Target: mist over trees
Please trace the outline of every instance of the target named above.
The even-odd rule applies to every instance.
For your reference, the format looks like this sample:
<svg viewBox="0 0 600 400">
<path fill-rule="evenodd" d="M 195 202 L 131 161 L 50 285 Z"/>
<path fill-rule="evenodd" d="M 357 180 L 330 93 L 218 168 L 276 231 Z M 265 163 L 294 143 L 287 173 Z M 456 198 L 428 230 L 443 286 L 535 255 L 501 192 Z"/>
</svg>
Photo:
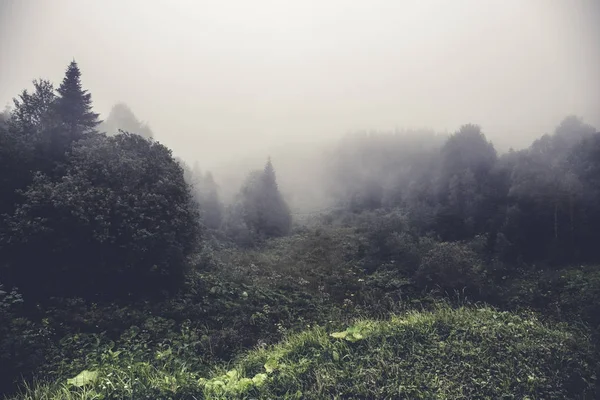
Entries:
<svg viewBox="0 0 600 400">
<path fill-rule="evenodd" d="M 247 245 L 269 238 L 281 237 L 287 235 L 291 231 L 292 218 L 289 208 L 279 190 L 275 171 L 272 163 L 269 158 L 262 171 L 254 171 L 250 173 L 233 203 L 227 208 L 226 232 L 239 243 Z"/>
<path fill-rule="evenodd" d="M 222 226 L 224 211 L 224 205 L 219 194 L 219 188 L 214 179 L 211 172 L 202 173 L 196 162 L 192 170 L 182 159 L 177 160 L 183 169 L 184 173 L 184 178 L 191 190 L 193 199 L 199 211 L 204 226 L 213 230 L 217 230 Z"/>
<path fill-rule="evenodd" d="M 422 233 L 432 232 L 445 241 L 469 240 L 479 235 L 487 235 L 487 249 L 490 255 L 504 254 L 513 261 L 571 263 L 596 261 L 595 250 L 585 239 L 591 232 L 588 227 L 590 219 L 599 212 L 595 203 L 596 189 L 587 171 L 594 168 L 593 154 L 597 136 L 596 130 L 573 115 L 562 120 L 552 135 L 544 135 L 528 148 L 499 155 L 478 125 L 465 125 L 447 138 L 431 134 L 400 136 L 395 133 L 352 136 L 346 138 L 338 151 L 338 163 L 332 178 L 333 195 L 355 212 L 398 207 L 407 212 L 415 229 Z"/>
<path fill-rule="evenodd" d="M 467 123 L 448 136 L 428 130 L 356 133 L 345 136 L 329 148 L 316 146 L 311 156 L 295 164 L 298 181 L 278 172 L 280 163 L 267 158 L 262 169 L 237 169 L 244 182 L 225 188 L 236 196 L 223 196 L 224 185 L 232 184 L 195 163 L 192 167 L 155 139 L 151 130 L 123 103 L 116 104 L 103 122 L 95 111 L 77 63 L 72 61 L 59 88 L 42 78 L 15 97 L 13 107 L 0 116 L 0 392 L 15 393 L 17 398 L 58 398 L 91 389 L 105 398 L 221 398 L 247 396 L 270 398 L 287 395 L 290 385 L 318 390 L 322 396 L 393 397 L 399 387 L 427 387 L 426 398 L 457 391 L 453 382 L 468 392 L 538 398 L 592 398 L 598 393 L 597 366 L 600 329 L 600 233 L 600 132 L 574 115 L 563 119 L 552 134 L 543 135 L 527 148 L 500 154 L 479 125 Z M 407 356 L 423 367 L 423 374 L 388 373 L 393 385 L 384 393 L 363 374 L 372 373 L 371 360 L 384 368 Z M 482 354 L 492 349 L 505 380 L 490 377 L 488 359 L 447 353 L 441 336 Z M 439 359 L 456 370 L 469 361 L 478 380 L 452 377 L 439 392 Z M 299 212 L 288 199 L 310 198 L 316 192 L 324 201 L 311 212 Z M 321 368 L 344 393 L 330 392 L 305 373 Z M 430 338 L 426 353 L 416 349 L 415 336 Z M 282 373 L 284 356 L 301 365 Z M 467 306 L 471 301 L 491 304 L 502 311 Z M 515 362 L 534 377 L 522 383 Z M 233 360 L 241 364 L 223 375 L 222 367 Z M 505 340 L 498 351 L 497 337 L 488 336 L 491 328 Z M 534 354 L 515 346 L 523 339 Z M 23 379 L 35 383 L 16 393 Z M 564 367 L 564 350 L 574 355 Z M 382 323 L 382 316 L 405 314 Z M 344 361 L 356 351 L 356 363 Z M 560 332 L 548 328 L 559 322 Z"/>
<path fill-rule="evenodd" d="M 114 105 L 111 109 L 105 121 L 98 128 L 100 131 L 105 132 L 110 135 L 114 135 L 120 131 L 135 133 L 147 139 L 153 139 L 154 135 L 148 124 L 144 123 L 137 119 L 133 112 L 127 104 L 121 102 Z"/>
</svg>

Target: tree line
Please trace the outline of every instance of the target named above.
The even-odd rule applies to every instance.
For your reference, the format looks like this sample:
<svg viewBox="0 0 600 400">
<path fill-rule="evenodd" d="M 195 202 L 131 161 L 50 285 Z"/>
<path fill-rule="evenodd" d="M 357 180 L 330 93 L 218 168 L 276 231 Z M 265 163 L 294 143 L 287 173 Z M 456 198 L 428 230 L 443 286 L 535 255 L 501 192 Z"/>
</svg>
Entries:
<svg viewBox="0 0 600 400">
<path fill-rule="evenodd" d="M 291 212 L 279 189 L 273 164 L 268 160 L 263 171 L 251 171 L 232 204 L 223 205 L 213 176 L 174 157 L 169 149 L 153 139 L 154 134 L 148 125 L 137 119 L 127 104 L 118 103 L 103 122 L 93 110 L 91 94 L 82 87 L 79 65 L 73 60 L 57 90 L 49 80 L 34 80 L 33 91 L 24 90 L 0 119 L 0 161 L 2 165 L 0 211 L 2 222 L 0 241 L 2 281 L 39 297 L 66 293 L 105 296 L 155 292 L 177 286 L 182 279 L 188 260 L 208 233 L 240 246 L 252 246 L 268 238 L 286 236 L 292 229 Z M 469 241 L 479 237 L 484 243 L 482 250 L 489 258 L 514 266 L 539 263 L 557 265 L 600 261 L 597 228 L 600 218 L 600 133 L 573 115 L 563 120 L 552 135 L 543 135 L 528 148 L 499 155 L 478 125 L 467 124 L 448 137 L 429 131 L 360 134 L 350 135 L 341 141 L 322 173 L 329 178 L 326 189 L 344 210 L 354 213 L 380 209 L 400 209 L 407 214 L 415 237 L 432 236 L 443 242 Z"/>
<path fill-rule="evenodd" d="M 529 148 L 499 155 L 478 125 L 465 125 L 448 137 L 425 131 L 390 133 L 361 133 L 348 136 L 339 145 L 330 175 L 331 192 L 342 208 L 358 213 L 369 210 L 399 208 L 406 212 L 416 236 L 432 235 L 443 241 L 466 241 L 485 235 L 485 254 L 516 266 L 521 263 L 560 265 L 600 262 L 600 250 L 596 244 L 600 238 L 596 228 L 600 222 L 600 133 L 577 117 L 571 116 L 564 119 L 553 132 L 535 140 Z"/>
<path fill-rule="evenodd" d="M 587 322 L 597 344 L 600 328 L 598 224 L 600 220 L 600 133 L 577 117 L 566 117 L 551 134 L 542 136 L 526 149 L 499 154 L 478 125 L 466 124 L 449 136 L 426 131 L 377 132 L 348 135 L 310 169 L 300 169 L 302 180 L 280 179 L 270 158 L 262 168 L 249 173 L 232 200 L 224 201 L 213 173 L 186 164 L 156 139 L 155 132 L 124 103 L 115 104 L 104 122 L 94 110 L 90 93 L 84 89 L 78 64 L 71 62 L 59 87 L 40 79 L 16 97 L 13 106 L 0 116 L 0 391 L 14 391 L 23 378 L 62 382 L 101 364 L 111 375 L 118 368 L 131 373 L 124 361 L 151 366 L 161 374 L 173 364 L 195 372 L 228 362 L 258 343 L 274 343 L 287 334 L 317 324 L 336 325 L 359 316 L 381 317 L 387 313 L 435 304 L 441 298 L 455 305 L 474 298 L 504 310 L 533 308 L 550 321 Z M 335 203 L 301 220 L 294 218 L 279 185 L 297 196 L 303 190 L 327 194 Z M 149 398 L 172 396 L 172 386 L 160 375 L 166 391 L 144 391 Z"/>
<path fill-rule="evenodd" d="M 15 100 L 13 108 L 3 114 L 0 123 L 0 190 L 3 194 L 0 200 L 0 273 L 0 282 L 10 287 L 18 287 L 25 296 L 41 300 L 55 295 L 113 299 L 120 297 L 150 296 L 179 287 L 191 257 L 196 253 L 208 231 L 226 230 L 236 240 L 255 243 L 257 239 L 285 235 L 292 227 L 289 210 L 278 190 L 274 168 L 269 160 L 263 172 L 251 174 L 241 191 L 237 202 L 225 210 L 211 174 L 189 169 L 183 161 L 176 159 L 168 148 L 153 139 L 154 134 L 148 125 L 138 120 L 127 105 L 120 103 L 114 106 L 105 122 L 93 111 L 91 94 L 83 88 L 78 64 L 74 61 L 69 64 L 63 80 L 57 89 L 47 80 L 34 80 L 33 91 L 24 90 Z"/>
</svg>

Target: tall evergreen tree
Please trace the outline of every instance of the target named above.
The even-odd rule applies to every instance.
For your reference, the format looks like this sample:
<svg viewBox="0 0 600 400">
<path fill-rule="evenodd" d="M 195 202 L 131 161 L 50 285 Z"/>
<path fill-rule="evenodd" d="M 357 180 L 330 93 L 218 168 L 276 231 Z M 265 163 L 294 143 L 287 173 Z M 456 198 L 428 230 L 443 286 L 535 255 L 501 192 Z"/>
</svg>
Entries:
<svg viewBox="0 0 600 400">
<path fill-rule="evenodd" d="M 270 159 L 269 159 L 264 169 L 251 172 L 242 187 L 235 202 L 228 208 L 225 223 L 225 229 L 228 233 L 237 243 L 246 245 L 255 243 L 265 238 L 278 237 L 288 234 L 291 228 L 292 218 L 289 208 L 278 188 L 275 171 Z"/>
<path fill-rule="evenodd" d="M 204 177 L 202 186 L 200 190 L 202 194 L 201 212 L 204 223 L 207 227 L 214 229 L 218 229 L 221 225 L 223 217 L 223 206 L 220 200 L 218 192 L 218 187 L 211 173 L 208 171 Z"/>
<path fill-rule="evenodd" d="M 268 191 L 274 192 L 278 191 L 278 186 L 276 180 L 276 176 L 274 168 L 271 161 L 270 157 L 269 157 L 263 171 L 263 177 L 264 189 Z"/>
<path fill-rule="evenodd" d="M 579 118 L 571 116 L 564 119 L 558 126 L 553 135 L 544 135 L 528 148 L 518 153 L 511 174 L 511 182 L 508 198 L 513 212 L 507 214 L 503 233 L 515 246 L 525 261 L 541 259 L 556 263 L 589 261 L 596 250 L 586 243 L 586 238 L 595 237 L 591 233 L 599 220 L 595 213 L 597 199 L 593 200 L 593 183 L 586 172 L 593 166 L 592 160 L 599 154 L 594 152 L 594 128 L 586 124 Z"/>
<path fill-rule="evenodd" d="M 488 207 L 490 203 L 490 189 L 489 185 L 491 174 L 497 160 L 497 154 L 491 142 L 488 141 L 478 125 L 468 124 L 461 127 L 459 131 L 449 137 L 440 152 L 440 169 L 437 181 L 438 198 L 441 206 L 436 214 L 436 222 L 437 228 L 443 238 L 447 240 L 460 240 L 489 229 L 488 224 L 495 207 Z"/>
<path fill-rule="evenodd" d="M 91 94 L 82 88 L 81 79 L 81 73 L 76 62 L 73 60 L 68 67 L 64 78 L 58 90 L 57 107 L 57 111 L 60 116 L 65 127 L 70 140 L 73 141 L 78 139 L 88 133 L 95 132 L 95 128 L 102 122 L 98 119 L 99 114 L 93 112 L 92 105 Z"/>
<path fill-rule="evenodd" d="M 277 179 L 275 175 L 275 169 L 269 157 L 262 176 L 265 213 L 265 223 L 263 230 L 267 236 L 283 236 L 288 234 L 292 226 L 292 216 L 289 208 L 277 186 Z"/>
<path fill-rule="evenodd" d="M 285 236 L 290 230 L 292 220 L 289 208 L 279 190 L 276 178 L 276 174 L 270 158 L 269 158 L 266 164 L 259 182 L 258 191 L 258 218 L 257 231 L 261 234 L 267 237 Z"/>
</svg>

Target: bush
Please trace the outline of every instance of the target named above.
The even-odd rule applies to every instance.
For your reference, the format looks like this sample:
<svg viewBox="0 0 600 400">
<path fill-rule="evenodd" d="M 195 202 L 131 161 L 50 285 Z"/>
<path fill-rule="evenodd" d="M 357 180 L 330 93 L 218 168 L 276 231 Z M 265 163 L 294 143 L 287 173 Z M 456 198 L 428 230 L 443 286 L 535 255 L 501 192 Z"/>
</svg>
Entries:
<svg viewBox="0 0 600 400">
<path fill-rule="evenodd" d="M 479 292 L 483 283 L 483 272 L 482 263 L 478 255 L 466 245 L 458 242 L 442 242 L 434 245 L 432 249 L 423 257 L 414 277 L 418 286 L 431 288 L 438 287 L 445 291 L 453 292 L 456 291 L 466 291 L 473 294 Z"/>
<path fill-rule="evenodd" d="M 557 297 L 558 302 L 561 312 L 567 317 L 580 319 L 591 325 L 600 335 L 600 270 L 597 265 L 562 271 L 560 279 L 562 286 Z"/>
<path fill-rule="evenodd" d="M 512 308 L 520 308 L 527 307 L 540 311 L 557 319 L 575 322 L 585 322 L 600 335 L 600 271 L 597 266 L 582 266 L 582 267 L 559 270 L 541 271 L 531 271 L 522 274 L 498 289 L 496 303 Z"/>
<path fill-rule="evenodd" d="M 15 383 L 24 377 L 30 377 L 33 370 L 43 363 L 51 345 L 50 339 L 52 332 L 48 325 L 35 323 L 23 316 L 23 299 L 20 293 L 15 289 L 7 290 L 0 283 L 0 394 L 12 388 Z"/>
<path fill-rule="evenodd" d="M 169 288 L 182 279 L 187 259 L 197 242 L 199 232 L 198 217 L 191 203 L 191 195 L 180 166 L 172 157 L 170 150 L 158 143 L 146 140 L 137 135 L 121 134 L 114 137 L 96 135 L 77 144 L 69 155 L 64 176 L 56 181 L 42 175 L 37 175 L 33 184 L 23 193 L 24 201 L 7 220 L 8 232 L 0 240 L 0 246 L 7 246 L 10 256 L 6 271 L 7 281 L 18 285 L 28 297 L 43 298 L 51 295 L 92 297 L 155 293 L 161 289 Z"/>
</svg>

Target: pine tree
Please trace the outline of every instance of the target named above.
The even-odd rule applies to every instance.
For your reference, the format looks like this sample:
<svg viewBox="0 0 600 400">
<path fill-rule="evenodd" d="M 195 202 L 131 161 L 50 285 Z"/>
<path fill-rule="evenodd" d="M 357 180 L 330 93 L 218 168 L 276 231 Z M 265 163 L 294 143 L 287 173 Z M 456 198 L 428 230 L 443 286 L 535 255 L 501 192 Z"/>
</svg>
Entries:
<svg viewBox="0 0 600 400">
<path fill-rule="evenodd" d="M 202 195 L 201 213 L 206 226 L 212 229 L 217 229 L 221 226 L 223 217 L 223 206 L 220 200 L 218 192 L 218 187 L 211 173 L 207 172 L 203 180 L 203 183 L 201 189 Z"/>
<path fill-rule="evenodd" d="M 266 190 L 278 191 L 278 188 L 276 180 L 276 176 L 274 168 L 271 161 L 270 157 L 269 157 L 265 166 L 263 174 L 263 181 Z"/>
<path fill-rule="evenodd" d="M 95 128 L 102 122 L 98 119 L 99 114 L 92 112 L 92 105 L 91 94 L 82 88 L 81 79 L 81 73 L 76 62 L 73 60 L 68 67 L 64 78 L 58 90 L 59 95 L 57 101 L 57 111 L 61 118 L 71 141 L 76 140 L 89 133 L 95 132 Z"/>
<path fill-rule="evenodd" d="M 441 205 L 438 209 L 436 215 L 436 224 L 441 236 L 444 240 L 460 240 L 486 230 L 495 206 L 490 206 L 492 200 L 490 195 L 492 191 L 490 185 L 493 169 L 497 161 L 497 154 L 492 143 L 488 141 L 478 125 L 468 124 L 462 126 L 456 134 L 451 135 L 441 149 L 440 156 L 440 170 L 436 184 Z"/>
<path fill-rule="evenodd" d="M 283 236 L 290 232 L 291 225 L 291 214 L 289 208 L 279 190 L 277 183 L 275 170 L 269 157 L 262 174 L 260 192 L 261 196 L 259 208 L 261 209 L 260 217 L 261 218 L 259 231 L 268 237 L 272 237 Z"/>
<path fill-rule="evenodd" d="M 270 159 L 263 170 L 254 171 L 250 173 L 241 189 L 236 202 L 229 209 L 225 224 L 230 236 L 240 243 L 254 243 L 266 238 L 285 236 L 291 230 L 292 217 L 288 206 L 278 188 L 275 171 Z"/>
</svg>

